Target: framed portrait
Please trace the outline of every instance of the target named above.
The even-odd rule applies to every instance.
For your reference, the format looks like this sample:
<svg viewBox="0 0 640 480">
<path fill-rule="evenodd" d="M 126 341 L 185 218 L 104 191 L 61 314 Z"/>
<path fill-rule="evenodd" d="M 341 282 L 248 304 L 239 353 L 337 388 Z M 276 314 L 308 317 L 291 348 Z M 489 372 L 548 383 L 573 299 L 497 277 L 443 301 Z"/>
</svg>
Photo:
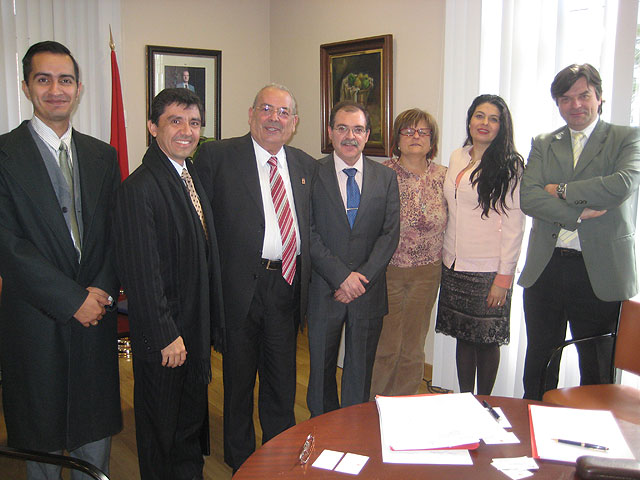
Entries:
<svg viewBox="0 0 640 480">
<path fill-rule="evenodd" d="M 333 150 L 328 134 L 329 117 L 333 106 L 343 100 L 352 100 L 362 104 L 370 114 L 371 128 L 369 139 L 364 150 L 365 155 L 388 157 L 390 153 L 392 110 L 392 90 L 393 78 L 392 65 L 393 45 L 392 34 L 320 45 L 321 103 L 322 153 L 329 153 Z"/>
<path fill-rule="evenodd" d="M 220 139 L 221 133 L 221 50 L 215 50 L 169 47 L 147 45 L 147 74 L 148 78 L 147 93 L 147 119 L 151 108 L 152 99 L 161 91 L 166 88 L 187 88 L 195 93 L 200 99 L 203 105 L 204 113 L 201 136 L 207 139 Z M 151 134 L 147 134 L 149 144 L 151 140 Z"/>
</svg>

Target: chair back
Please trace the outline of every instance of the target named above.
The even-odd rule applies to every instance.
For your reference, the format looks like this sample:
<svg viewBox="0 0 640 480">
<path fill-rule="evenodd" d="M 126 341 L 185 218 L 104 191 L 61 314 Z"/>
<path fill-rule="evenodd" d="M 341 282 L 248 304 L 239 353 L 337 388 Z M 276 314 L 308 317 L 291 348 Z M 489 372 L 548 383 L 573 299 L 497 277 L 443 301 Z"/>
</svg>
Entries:
<svg viewBox="0 0 640 480">
<path fill-rule="evenodd" d="M 631 300 L 623 301 L 620 315 L 615 348 L 615 367 L 639 375 L 640 375 L 640 302 Z"/>
</svg>

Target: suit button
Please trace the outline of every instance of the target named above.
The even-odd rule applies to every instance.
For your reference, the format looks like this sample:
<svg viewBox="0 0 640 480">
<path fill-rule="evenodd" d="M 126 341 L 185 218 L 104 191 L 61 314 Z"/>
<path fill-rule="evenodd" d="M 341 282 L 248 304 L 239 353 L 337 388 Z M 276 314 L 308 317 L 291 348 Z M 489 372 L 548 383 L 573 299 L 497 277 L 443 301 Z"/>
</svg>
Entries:
<svg viewBox="0 0 640 480">
<path fill-rule="evenodd" d="M 552 234 L 552 238 L 556 239 L 557 238 L 557 234 L 553 233 L 555 234 Z"/>
<path fill-rule="evenodd" d="M 62 211 L 63 213 L 67 213 L 68 212 L 68 208 L 66 207 L 62 207 Z"/>
<path fill-rule="evenodd" d="M 254 281 L 255 280 L 259 279 L 258 278 L 258 275 L 257 274 L 253 274 Z"/>
</svg>

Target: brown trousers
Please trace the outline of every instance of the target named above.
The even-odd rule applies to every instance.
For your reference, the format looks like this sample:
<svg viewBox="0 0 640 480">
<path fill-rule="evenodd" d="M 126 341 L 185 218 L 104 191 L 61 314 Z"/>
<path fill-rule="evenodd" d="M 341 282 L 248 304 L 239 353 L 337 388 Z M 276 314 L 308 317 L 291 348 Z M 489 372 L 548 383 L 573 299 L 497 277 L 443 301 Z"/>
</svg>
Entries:
<svg viewBox="0 0 640 480">
<path fill-rule="evenodd" d="M 372 378 L 370 400 L 374 399 L 376 395 L 408 395 L 417 393 L 424 371 L 424 346 L 429 327 L 430 316 L 436 299 L 441 277 L 441 260 L 424 266 L 405 268 L 389 265 L 386 274 L 389 308 L 389 313 L 384 317 L 382 331 L 377 348 Z"/>
</svg>

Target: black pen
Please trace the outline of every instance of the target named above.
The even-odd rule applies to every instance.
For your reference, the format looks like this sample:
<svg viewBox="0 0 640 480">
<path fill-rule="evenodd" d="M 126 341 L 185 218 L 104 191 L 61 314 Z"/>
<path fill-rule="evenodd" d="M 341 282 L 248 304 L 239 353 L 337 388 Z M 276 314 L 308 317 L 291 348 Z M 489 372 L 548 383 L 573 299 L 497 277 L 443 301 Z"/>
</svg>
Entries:
<svg viewBox="0 0 640 480">
<path fill-rule="evenodd" d="M 609 450 L 608 447 L 590 443 L 571 440 L 563 439 L 551 439 L 559 443 L 570 445 L 577 446 L 590 449 L 605 451 Z"/>
<path fill-rule="evenodd" d="M 486 408 L 495 419 L 497 422 L 500 418 L 500 415 L 494 410 L 492 406 L 487 403 L 486 401 L 482 401 L 484 408 Z"/>
</svg>

